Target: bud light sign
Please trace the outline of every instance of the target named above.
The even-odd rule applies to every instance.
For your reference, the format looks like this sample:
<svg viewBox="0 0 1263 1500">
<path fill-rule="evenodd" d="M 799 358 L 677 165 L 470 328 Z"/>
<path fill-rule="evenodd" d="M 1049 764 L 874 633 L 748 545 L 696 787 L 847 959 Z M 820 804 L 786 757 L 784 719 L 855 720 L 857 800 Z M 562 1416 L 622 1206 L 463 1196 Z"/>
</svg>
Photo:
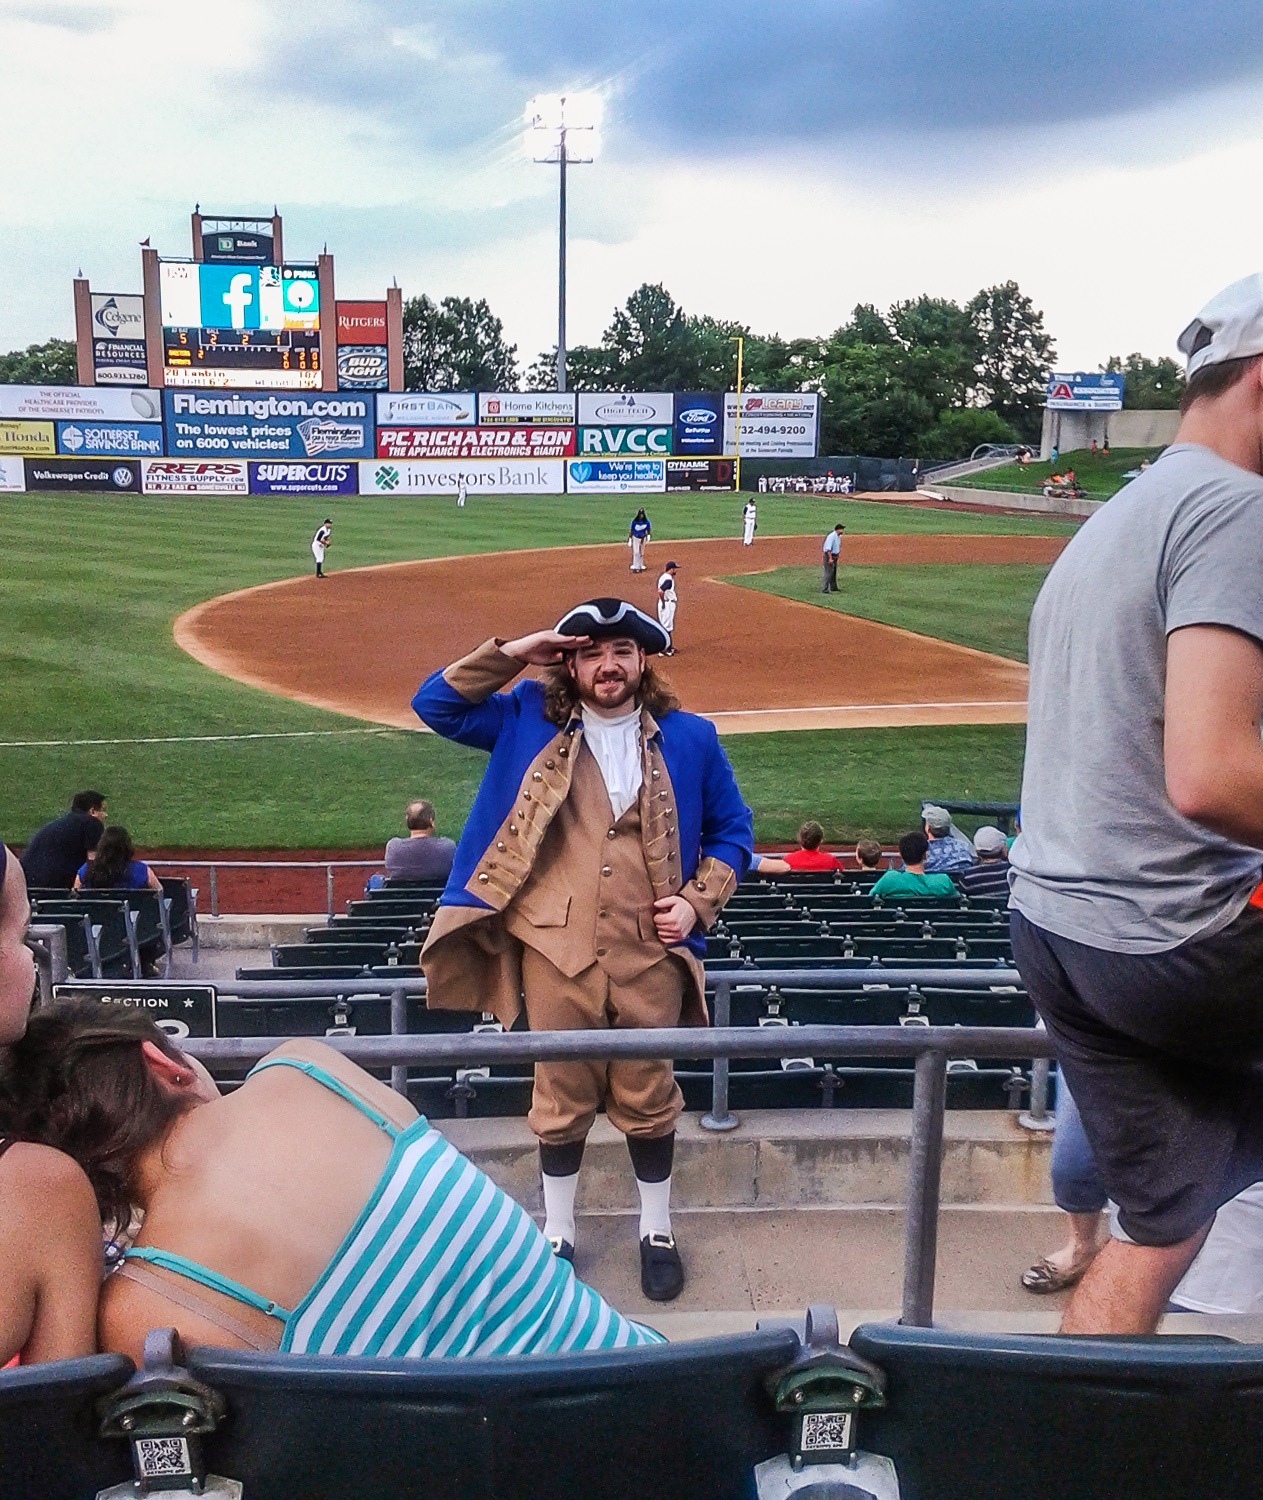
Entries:
<svg viewBox="0 0 1263 1500">
<path fill-rule="evenodd" d="M 338 389 L 365 390 L 385 390 L 388 385 L 388 351 L 386 345 L 339 345 L 337 352 Z"/>
<path fill-rule="evenodd" d="M 680 455 L 712 456 L 723 454 L 723 417 L 722 396 L 717 393 L 676 394 L 674 403 L 675 409 L 673 450 Z"/>
</svg>

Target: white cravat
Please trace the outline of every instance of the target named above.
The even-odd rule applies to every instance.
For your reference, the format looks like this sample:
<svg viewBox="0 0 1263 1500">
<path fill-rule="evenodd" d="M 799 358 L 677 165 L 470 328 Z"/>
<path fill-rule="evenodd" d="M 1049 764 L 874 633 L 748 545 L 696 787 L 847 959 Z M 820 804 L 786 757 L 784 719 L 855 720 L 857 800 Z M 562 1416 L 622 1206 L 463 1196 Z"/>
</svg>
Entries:
<svg viewBox="0 0 1263 1500">
<path fill-rule="evenodd" d="M 636 801 L 643 779 L 643 772 L 640 737 L 641 714 L 638 706 L 615 718 L 602 717 L 582 704 L 581 711 L 585 739 L 597 763 L 606 786 L 615 821 Z"/>
</svg>

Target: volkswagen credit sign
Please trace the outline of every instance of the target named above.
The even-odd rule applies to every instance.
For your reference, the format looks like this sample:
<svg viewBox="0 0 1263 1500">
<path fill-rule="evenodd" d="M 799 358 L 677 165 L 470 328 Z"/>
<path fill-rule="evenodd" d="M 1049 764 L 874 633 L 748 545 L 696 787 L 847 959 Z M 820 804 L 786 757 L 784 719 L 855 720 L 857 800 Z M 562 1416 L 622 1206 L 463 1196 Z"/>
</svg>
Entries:
<svg viewBox="0 0 1263 1500">
<path fill-rule="evenodd" d="M 249 463 L 249 489 L 252 494 L 299 494 L 342 495 L 358 493 L 358 475 L 356 463 L 352 461 L 334 462 L 282 462 L 265 461 Z"/>
<path fill-rule="evenodd" d="M 578 425 L 660 426 L 672 424 L 674 416 L 674 399 L 671 393 L 651 393 L 629 392 L 594 393 L 578 393 Z"/>
<path fill-rule="evenodd" d="M 25 459 L 25 486 L 27 490 L 57 490 L 77 492 L 94 491 L 137 491 L 140 487 L 140 467 L 137 463 L 112 460 L 75 460 L 67 458 Z"/>
<path fill-rule="evenodd" d="M 427 425 L 438 426 L 473 425 L 476 419 L 476 396 L 472 393 L 446 393 L 402 392 L 379 394 L 376 399 L 377 425 L 407 427 Z"/>
<path fill-rule="evenodd" d="M 674 397 L 674 417 L 673 450 L 678 455 L 710 456 L 723 454 L 723 437 L 722 396 L 717 393 L 684 393 Z"/>
<path fill-rule="evenodd" d="M 167 435 L 167 451 L 170 456 L 219 455 L 249 458 L 357 458 L 371 456 L 375 447 L 371 394 L 354 395 L 278 394 L 267 390 L 209 394 L 169 390 L 164 395 Z"/>
</svg>

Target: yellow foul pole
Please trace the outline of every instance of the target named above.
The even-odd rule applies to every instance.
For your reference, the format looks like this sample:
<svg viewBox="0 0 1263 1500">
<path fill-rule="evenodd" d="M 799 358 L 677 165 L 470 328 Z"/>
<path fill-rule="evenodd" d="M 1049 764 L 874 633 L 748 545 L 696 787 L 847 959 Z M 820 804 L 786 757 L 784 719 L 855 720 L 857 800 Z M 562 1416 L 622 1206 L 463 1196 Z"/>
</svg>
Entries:
<svg viewBox="0 0 1263 1500">
<path fill-rule="evenodd" d="M 736 413 L 734 439 L 735 479 L 736 490 L 739 494 L 741 488 L 740 465 L 740 439 L 743 350 L 743 337 L 738 336 L 734 339 L 738 346 L 736 384 Z"/>
</svg>

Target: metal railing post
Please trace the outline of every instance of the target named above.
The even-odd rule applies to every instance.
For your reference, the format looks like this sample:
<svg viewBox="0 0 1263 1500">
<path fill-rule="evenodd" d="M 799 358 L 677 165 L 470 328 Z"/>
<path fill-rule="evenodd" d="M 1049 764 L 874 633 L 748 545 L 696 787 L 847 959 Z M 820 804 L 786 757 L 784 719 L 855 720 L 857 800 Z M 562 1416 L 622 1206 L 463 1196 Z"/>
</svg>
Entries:
<svg viewBox="0 0 1263 1500">
<path fill-rule="evenodd" d="M 407 1000 L 406 991 L 401 988 L 394 988 L 390 995 L 390 1024 L 392 1036 L 407 1035 Z M 393 1090 L 407 1098 L 407 1066 L 394 1065 L 391 1069 L 391 1086 Z"/>
<path fill-rule="evenodd" d="M 329 862 L 326 866 L 326 883 L 327 913 L 330 920 L 334 915 L 334 877 L 333 864 Z"/>
<path fill-rule="evenodd" d="M 940 1192 L 946 1094 L 946 1054 L 929 1049 L 916 1056 L 912 1123 L 909 1157 L 901 1324 L 919 1327 L 932 1327 L 937 1243 L 937 1223 Z"/>
<path fill-rule="evenodd" d="M 217 918 L 219 914 L 218 900 L 217 873 L 216 866 L 212 863 L 210 867 L 210 894 L 211 916 Z"/>
<path fill-rule="evenodd" d="M 50 1004 L 53 997 L 53 986 L 67 981 L 69 976 L 67 940 L 65 928 L 59 924 L 42 924 L 37 922 L 28 927 L 27 940 L 36 960 L 38 984 L 41 1004 Z"/>
<path fill-rule="evenodd" d="M 712 1103 L 710 1111 L 702 1116 L 699 1123 L 703 1129 L 715 1132 L 727 1132 L 738 1128 L 739 1120 L 729 1109 L 729 1058 L 717 1056 L 713 1063 Z M 727 1028 L 730 1024 L 731 981 L 725 974 L 716 975 L 715 1004 L 713 1023 L 716 1028 Z"/>
<path fill-rule="evenodd" d="M 1033 1059 L 1031 1077 L 1029 1110 L 1020 1114 L 1017 1120 L 1020 1126 L 1030 1131 L 1045 1132 L 1055 1129 L 1055 1117 L 1048 1112 L 1048 1101 L 1051 1061 L 1048 1057 Z M 1039 1031 L 1046 1031 L 1042 1018 L 1034 1028 Z"/>
</svg>

